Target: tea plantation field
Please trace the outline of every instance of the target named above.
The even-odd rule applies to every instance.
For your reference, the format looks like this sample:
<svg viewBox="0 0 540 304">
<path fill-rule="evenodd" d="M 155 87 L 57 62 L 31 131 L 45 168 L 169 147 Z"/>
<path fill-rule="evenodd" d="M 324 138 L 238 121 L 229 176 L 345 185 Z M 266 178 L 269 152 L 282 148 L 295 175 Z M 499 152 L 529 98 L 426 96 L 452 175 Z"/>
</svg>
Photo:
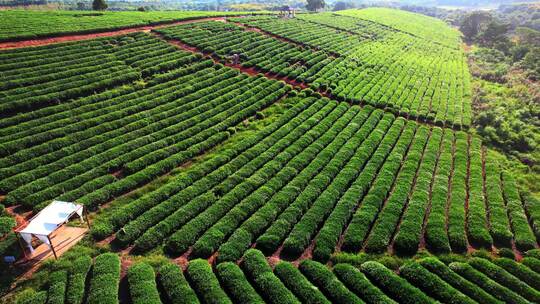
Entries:
<svg viewBox="0 0 540 304">
<path fill-rule="evenodd" d="M 63 36 L 67 43 L 38 42 L 34 47 L 11 47 L 0 52 L 0 255 L 23 256 L 17 244 L 13 220 L 40 210 L 54 199 L 81 203 L 90 210 L 91 228 L 84 240 L 55 262 L 46 263 L 32 276 L 15 282 L 19 285 L 6 296 L 8 303 L 532 303 L 540 303 L 540 201 L 519 183 L 498 153 L 482 145 L 482 139 L 468 129 L 472 121 L 470 76 L 459 32 L 434 18 L 392 9 L 373 8 L 332 13 L 299 14 L 294 18 L 239 13 L 229 18 L 218 12 L 153 12 L 143 21 L 132 13 L 109 12 L 86 23 L 73 20 L 72 12 L 52 12 L 38 21 L 38 12 L 6 11 L 2 15 L 31 20 L 28 33 L 16 28 L 0 35 L 0 40 L 14 41 L 37 36 Z M 217 17 L 95 38 L 84 33 L 206 17 Z M 67 14 L 69 21 L 58 27 L 41 26 Z M 14 274 L 12 266 L 2 265 L 0 269 Z"/>
</svg>

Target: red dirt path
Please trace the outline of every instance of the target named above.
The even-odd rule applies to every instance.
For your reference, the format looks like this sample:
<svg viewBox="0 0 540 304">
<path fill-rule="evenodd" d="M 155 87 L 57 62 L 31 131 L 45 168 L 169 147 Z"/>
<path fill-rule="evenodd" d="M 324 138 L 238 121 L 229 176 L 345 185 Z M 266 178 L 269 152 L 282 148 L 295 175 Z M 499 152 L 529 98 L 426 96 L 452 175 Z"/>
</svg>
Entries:
<svg viewBox="0 0 540 304">
<path fill-rule="evenodd" d="M 116 30 L 110 30 L 98 33 L 78 34 L 72 34 L 55 37 L 48 37 L 11 42 L 0 42 L 0 49 L 9 49 L 26 47 L 39 46 L 57 43 L 75 41 L 85 40 L 102 37 L 106 37 L 122 35 L 137 32 L 148 32 L 154 29 L 188 23 L 211 21 L 225 21 L 225 17 L 207 17 L 209 18 L 204 18 L 171 22 L 169 23 L 157 25 L 148 25 L 129 28 Z"/>
</svg>

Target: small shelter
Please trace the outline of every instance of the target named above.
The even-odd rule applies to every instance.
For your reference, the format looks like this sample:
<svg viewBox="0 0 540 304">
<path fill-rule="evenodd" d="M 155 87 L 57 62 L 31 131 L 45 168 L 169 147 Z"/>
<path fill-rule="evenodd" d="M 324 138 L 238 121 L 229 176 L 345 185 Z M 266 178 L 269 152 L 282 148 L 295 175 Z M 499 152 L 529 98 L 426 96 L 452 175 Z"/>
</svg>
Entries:
<svg viewBox="0 0 540 304">
<path fill-rule="evenodd" d="M 62 226 L 67 223 L 70 218 L 76 214 L 83 223 L 85 219 L 89 227 L 90 227 L 85 208 L 80 204 L 70 202 L 54 201 L 43 209 L 33 217 L 30 219 L 28 224 L 20 228 L 15 232 L 20 236 L 19 243 L 26 257 L 25 245 L 31 253 L 35 252 L 32 246 L 33 237 L 35 237 L 45 244 L 52 252 L 55 258 L 59 258 L 51 240 L 51 235 Z"/>
<path fill-rule="evenodd" d="M 287 5 L 286 5 L 279 8 L 279 13 L 277 14 L 283 18 L 294 18 L 295 16 L 295 9 L 290 7 Z"/>
</svg>

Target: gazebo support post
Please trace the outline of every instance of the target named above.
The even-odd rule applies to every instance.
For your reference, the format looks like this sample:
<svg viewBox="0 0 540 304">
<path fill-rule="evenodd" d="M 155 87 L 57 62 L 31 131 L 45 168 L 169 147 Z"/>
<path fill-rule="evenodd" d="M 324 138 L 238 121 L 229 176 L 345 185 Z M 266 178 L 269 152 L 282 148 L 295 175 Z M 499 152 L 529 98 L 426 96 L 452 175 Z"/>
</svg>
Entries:
<svg viewBox="0 0 540 304">
<path fill-rule="evenodd" d="M 23 253 L 25 258 L 27 258 L 27 254 L 25 249 L 21 242 L 20 237 L 18 232 L 15 233 L 18 241 L 18 243 Z"/>
<path fill-rule="evenodd" d="M 87 223 L 89 229 L 91 229 L 91 227 L 88 217 L 88 212 L 86 208 L 83 208 L 83 211 L 84 217 Z"/>
<path fill-rule="evenodd" d="M 56 260 L 58 259 L 57 255 L 51 240 L 49 236 L 47 234 L 47 238 L 50 244 L 50 247 Z"/>
</svg>

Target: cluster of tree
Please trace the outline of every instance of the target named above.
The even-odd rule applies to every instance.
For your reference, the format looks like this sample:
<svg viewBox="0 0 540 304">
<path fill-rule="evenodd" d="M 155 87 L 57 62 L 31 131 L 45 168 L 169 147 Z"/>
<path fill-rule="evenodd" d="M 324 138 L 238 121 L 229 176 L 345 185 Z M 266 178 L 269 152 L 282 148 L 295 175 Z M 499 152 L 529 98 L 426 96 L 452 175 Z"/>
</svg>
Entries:
<svg viewBox="0 0 540 304">
<path fill-rule="evenodd" d="M 509 65 L 515 65 L 527 71 L 531 79 L 540 79 L 540 31 L 525 27 L 515 27 L 510 23 L 506 22 L 502 19 L 496 17 L 489 12 L 483 11 L 475 11 L 464 16 L 460 23 L 460 29 L 464 36 L 466 42 L 490 49 L 490 51 L 486 51 L 481 59 L 486 62 L 505 63 Z M 501 79 L 489 77 L 485 79 L 499 81 L 501 81 Z"/>
</svg>

